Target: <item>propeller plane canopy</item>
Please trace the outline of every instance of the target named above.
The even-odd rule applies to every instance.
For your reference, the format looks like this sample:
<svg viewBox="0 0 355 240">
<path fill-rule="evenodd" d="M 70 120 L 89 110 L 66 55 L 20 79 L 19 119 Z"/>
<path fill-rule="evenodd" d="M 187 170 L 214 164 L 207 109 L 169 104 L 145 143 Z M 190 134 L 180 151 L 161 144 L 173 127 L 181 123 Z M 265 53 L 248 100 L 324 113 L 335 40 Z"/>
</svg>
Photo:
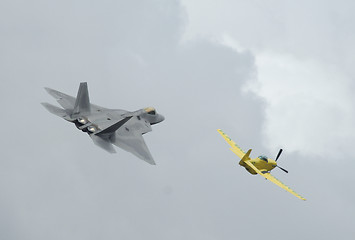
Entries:
<svg viewBox="0 0 355 240">
<path fill-rule="evenodd" d="M 276 162 L 282 153 L 282 149 L 281 148 L 275 160 L 268 158 L 265 156 L 259 156 L 258 158 L 252 159 L 250 158 L 251 148 L 246 153 L 227 135 L 220 129 L 217 130 L 231 147 L 230 150 L 236 154 L 240 159 L 239 165 L 243 166 L 248 172 L 254 175 L 258 174 L 264 177 L 272 182 L 278 186 L 289 192 L 302 200 L 307 200 L 301 196 L 290 188 L 282 183 L 282 182 L 270 174 L 270 171 L 277 167 L 284 171 L 288 174 L 288 171 L 278 166 Z"/>
</svg>

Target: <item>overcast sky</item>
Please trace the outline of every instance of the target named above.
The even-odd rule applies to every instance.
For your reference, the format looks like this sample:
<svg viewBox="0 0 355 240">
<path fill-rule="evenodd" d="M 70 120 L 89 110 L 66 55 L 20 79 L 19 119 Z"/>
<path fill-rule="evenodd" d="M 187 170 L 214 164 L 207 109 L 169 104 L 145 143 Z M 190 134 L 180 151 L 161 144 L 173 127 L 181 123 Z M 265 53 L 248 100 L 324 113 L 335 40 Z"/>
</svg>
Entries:
<svg viewBox="0 0 355 240">
<path fill-rule="evenodd" d="M 354 225 L 355 206 L 353 145 L 355 141 L 354 120 L 354 76 L 353 59 L 355 55 L 354 3 L 350 1 L 249 1 L 175 0 L 86 1 L 2 0 L 0 4 L 0 99 L 3 107 L 0 170 L 0 239 L 23 239 L 28 240 L 55 239 L 113 239 L 137 240 L 144 239 L 164 240 L 199 239 L 209 240 L 234 239 L 352 239 L 355 234 Z M 67 122 L 47 112 L 39 102 L 57 103 L 42 88 L 49 87 L 75 96 L 79 85 L 83 81 L 88 82 L 91 102 L 104 107 L 134 111 L 151 105 L 167 118 L 144 137 L 157 165 L 151 166 L 128 152 L 118 149 L 116 154 L 109 154 L 94 145 L 89 137 Z M 252 148 L 252 158 L 262 154 L 275 158 L 279 148 L 285 149 L 278 163 L 288 170 L 288 175 L 276 168 L 272 173 L 308 200 L 302 201 L 261 177 L 251 175 L 238 165 L 239 160 L 217 132 L 220 127 L 245 150 Z"/>
</svg>

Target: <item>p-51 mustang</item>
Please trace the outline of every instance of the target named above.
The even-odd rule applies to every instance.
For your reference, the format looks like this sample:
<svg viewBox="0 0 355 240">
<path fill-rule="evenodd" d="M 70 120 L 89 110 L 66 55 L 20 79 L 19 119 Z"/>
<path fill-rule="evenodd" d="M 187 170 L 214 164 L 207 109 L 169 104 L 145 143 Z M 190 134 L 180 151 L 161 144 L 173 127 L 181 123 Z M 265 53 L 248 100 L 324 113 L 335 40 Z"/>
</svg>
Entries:
<svg viewBox="0 0 355 240">
<path fill-rule="evenodd" d="M 301 196 L 270 174 L 270 171 L 276 167 L 277 167 L 284 171 L 288 174 L 288 171 L 280 167 L 276 163 L 282 151 L 281 148 L 275 160 L 270 159 L 265 156 L 259 156 L 258 158 L 252 159 L 250 158 L 251 148 L 246 153 L 228 136 L 220 129 L 216 131 L 218 131 L 231 147 L 230 150 L 236 154 L 240 159 L 239 165 L 243 166 L 250 173 L 254 175 L 259 174 L 277 185 L 282 188 L 299 198 L 303 200 L 307 200 Z"/>
<path fill-rule="evenodd" d="M 143 139 L 142 135 L 153 130 L 150 126 L 156 124 L 164 120 L 164 117 L 156 112 L 154 108 L 150 107 L 131 112 L 117 109 L 108 109 L 90 103 L 87 82 L 81 83 L 76 98 L 49 88 L 45 88 L 48 93 L 54 97 L 63 108 L 56 107 L 48 103 L 41 104 L 50 112 L 66 120 L 75 124 L 78 129 L 89 134 L 93 141 L 96 145 L 111 153 L 116 152 L 112 144 L 132 153 L 141 159 L 155 166 L 155 163 Z"/>
</svg>

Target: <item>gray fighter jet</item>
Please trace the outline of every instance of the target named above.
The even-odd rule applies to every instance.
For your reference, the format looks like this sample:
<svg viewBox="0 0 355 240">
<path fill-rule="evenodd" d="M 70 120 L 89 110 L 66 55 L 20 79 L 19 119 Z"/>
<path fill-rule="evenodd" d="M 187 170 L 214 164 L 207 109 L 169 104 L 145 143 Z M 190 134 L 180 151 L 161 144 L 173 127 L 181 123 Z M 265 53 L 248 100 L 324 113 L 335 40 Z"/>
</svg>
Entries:
<svg viewBox="0 0 355 240">
<path fill-rule="evenodd" d="M 41 103 L 49 112 L 75 124 L 78 129 L 89 134 L 95 144 L 102 148 L 110 153 L 116 153 L 113 144 L 135 155 L 141 159 L 153 165 L 156 165 L 146 145 L 142 135 L 153 130 L 150 126 L 156 124 L 164 120 L 164 117 L 156 112 L 155 108 L 149 107 L 132 112 L 116 109 L 108 109 L 90 103 L 87 82 L 81 83 L 76 98 L 49 88 L 45 88 L 48 93 L 54 97 L 63 108 L 57 107 L 48 103 Z"/>
</svg>

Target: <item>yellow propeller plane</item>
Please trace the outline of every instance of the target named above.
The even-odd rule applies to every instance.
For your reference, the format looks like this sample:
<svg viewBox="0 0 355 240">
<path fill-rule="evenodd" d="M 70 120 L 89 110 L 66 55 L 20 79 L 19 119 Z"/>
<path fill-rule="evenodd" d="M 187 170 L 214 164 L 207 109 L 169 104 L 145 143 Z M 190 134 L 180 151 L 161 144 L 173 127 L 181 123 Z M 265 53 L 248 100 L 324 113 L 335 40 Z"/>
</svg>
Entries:
<svg viewBox="0 0 355 240">
<path fill-rule="evenodd" d="M 230 150 L 236 154 L 240 159 L 239 165 L 243 166 L 250 173 L 254 175 L 259 174 L 277 185 L 282 188 L 299 198 L 303 200 L 307 200 L 301 196 L 270 174 L 270 171 L 276 167 L 277 167 L 284 171 L 288 174 L 288 171 L 280 167 L 276 163 L 278 159 L 282 152 L 281 148 L 275 160 L 270 159 L 265 156 L 260 156 L 257 158 L 251 160 L 250 155 L 252 149 L 249 149 L 246 153 L 228 136 L 220 129 L 216 131 L 218 131 L 231 147 Z"/>
</svg>

